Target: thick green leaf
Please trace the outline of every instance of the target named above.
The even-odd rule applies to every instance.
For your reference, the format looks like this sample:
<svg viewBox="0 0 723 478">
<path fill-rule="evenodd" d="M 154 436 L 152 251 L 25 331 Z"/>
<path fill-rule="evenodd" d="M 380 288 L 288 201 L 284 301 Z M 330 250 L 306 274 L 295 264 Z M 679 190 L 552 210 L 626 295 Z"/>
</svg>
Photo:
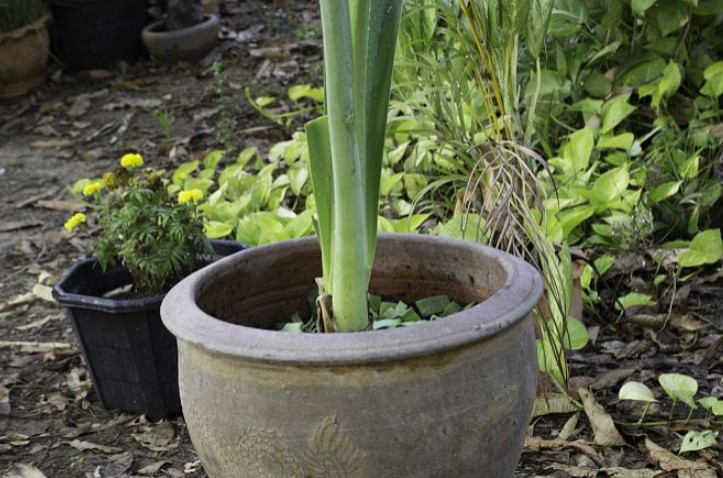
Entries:
<svg viewBox="0 0 723 478">
<path fill-rule="evenodd" d="M 625 383 L 621 388 L 617 397 L 621 400 L 629 400 L 647 402 L 657 402 L 651 390 L 647 386 L 642 383 L 634 381 L 630 381 Z"/>
<path fill-rule="evenodd" d="M 678 262 L 681 267 L 695 267 L 706 264 L 712 264 L 720 261 L 723 256 L 723 244 L 721 237 L 720 229 L 712 229 L 698 233 L 691 242 L 687 250 L 683 251 L 680 256 Z"/>
<path fill-rule="evenodd" d="M 631 149 L 634 139 L 634 134 L 627 132 L 616 135 L 609 134 L 600 136 L 596 148 L 599 149 L 611 148 L 618 149 L 625 151 L 629 151 Z"/>
<path fill-rule="evenodd" d="M 418 300 L 415 304 L 417 309 L 424 318 L 428 318 L 434 315 L 441 315 L 449 304 L 450 300 L 447 296 L 439 295 Z"/>
<path fill-rule="evenodd" d="M 681 2 L 670 0 L 666 0 L 659 3 L 654 10 L 653 15 L 662 36 L 664 37 L 683 28 L 689 20 L 690 16 L 690 8 Z"/>
<path fill-rule="evenodd" d="M 631 0 L 631 7 L 635 15 L 640 17 L 644 17 L 646 11 L 655 4 L 657 0 Z"/>
<path fill-rule="evenodd" d="M 233 225 L 227 223 L 215 221 L 208 221 L 204 226 L 205 233 L 208 238 L 213 239 L 225 237 L 229 235 L 233 232 Z"/>
<path fill-rule="evenodd" d="M 628 103 L 629 95 L 619 95 L 608 101 L 602 106 L 602 116 L 603 120 L 601 129 L 601 133 L 605 134 L 610 132 L 634 111 L 635 111 L 636 107 Z"/>
<path fill-rule="evenodd" d="M 699 399 L 698 402 L 701 406 L 707 410 L 712 410 L 713 407 L 719 402 L 718 398 L 710 396 L 702 399 Z"/>
<path fill-rule="evenodd" d="M 206 154 L 203 160 L 204 168 L 212 170 L 215 169 L 218 164 L 225 154 L 225 151 L 221 150 L 213 150 Z"/>
<path fill-rule="evenodd" d="M 651 204 L 655 204 L 677 193 L 682 185 L 682 181 L 673 181 L 664 183 L 656 187 L 649 192 L 648 198 Z"/>
<path fill-rule="evenodd" d="M 567 350 L 579 350 L 585 347 L 589 341 L 589 335 L 587 330 L 583 323 L 575 317 L 567 316 L 566 319 L 566 327 L 564 345 Z"/>
<path fill-rule="evenodd" d="M 612 201 L 619 198 L 626 191 L 629 184 L 630 178 L 628 171 L 624 168 L 615 168 L 603 174 L 594 181 L 589 200 L 591 204 L 599 211 L 604 210 L 609 208 Z"/>
<path fill-rule="evenodd" d="M 333 229 L 333 222 L 332 210 L 334 201 L 333 190 L 333 179 L 331 151 L 327 117 L 323 116 L 305 124 L 309 154 L 310 171 L 313 188 L 313 192 L 317 210 L 317 232 L 322 252 L 323 274 L 325 280 L 331 283 L 333 271 L 332 265 Z"/>
<path fill-rule="evenodd" d="M 702 431 L 689 431 L 683 438 L 681 444 L 680 453 L 682 453 L 701 450 L 716 445 L 718 433 L 711 430 L 706 430 Z"/>
<path fill-rule="evenodd" d="M 656 305 L 657 303 L 647 294 L 640 293 L 636 292 L 631 292 L 621 297 L 620 297 L 616 303 L 616 309 L 620 310 L 620 308 L 624 309 L 628 309 L 633 307 L 648 306 Z"/>
<path fill-rule="evenodd" d="M 604 98 L 612 91 L 613 83 L 609 78 L 602 74 L 594 72 L 586 77 L 583 83 L 583 85 L 587 92 L 593 97 L 600 98 Z"/>
<path fill-rule="evenodd" d="M 563 150 L 563 157 L 573 165 L 573 175 L 587 169 L 589 165 L 590 157 L 592 153 L 594 145 L 594 136 L 593 131 L 589 128 L 584 128 L 575 132 L 569 137 L 569 141 Z"/>
<path fill-rule="evenodd" d="M 695 379 L 687 375 L 676 373 L 668 373 L 659 375 L 658 381 L 669 396 L 674 400 L 684 402 L 691 408 L 695 409 L 697 406 L 693 397 L 697 393 L 698 385 Z"/>
</svg>

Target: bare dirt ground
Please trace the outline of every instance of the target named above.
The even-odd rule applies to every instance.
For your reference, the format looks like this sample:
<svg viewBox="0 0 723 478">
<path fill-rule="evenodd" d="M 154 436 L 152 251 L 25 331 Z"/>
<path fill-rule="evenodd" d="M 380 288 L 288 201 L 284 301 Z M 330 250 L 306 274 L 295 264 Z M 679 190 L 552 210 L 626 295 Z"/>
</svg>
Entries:
<svg viewBox="0 0 723 478">
<path fill-rule="evenodd" d="M 273 94 L 283 98 L 286 87 L 319 78 L 320 41 L 314 27 L 318 22 L 316 2 L 299 0 L 282 5 L 258 0 L 225 3 L 222 9 L 225 40 L 200 66 L 159 66 L 147 60 L 93 72 L 71 72 L 52 65 L 50 82 L 27 97 L 0 102 L 0 386 L 0 477 L 206 477 L 186 432 L 182 418 L 151 423 L 142 416 L 103 410 L 96 400 L 68 317 L 49 297 L 50 288 L 67 267 L 90 252 L 90 241 L 63 233 L 62 224 L 77 206 L 66 188 L 76 180 L 108 170 L 124 152 L 139 151 L 153 167 L 171 167 L 219 146 L 222 118 L 210 63 L 221 58 L 226 65 L 224 84 L 236 122 L 231 150 L 254 145 L 263 150 L 273 143 L 287 138 L 290 132 L 258 115 L 244 98 L 244 88 L 251 87 L 254 96 Z M 625 255 L 606 277 L 603 305 L 586 319 L 595 340 L 571 359 L 573 394 L 580 388 L 592 391 L 577 422 L 564 427 L 573 413 L 547 415 L 534 419 L 517 476 L 594 477 L 723 477 L 721 439 L 708 449 L 676 458 L 681 436 L 690 430 L 714 430 L 721 425 L 699 407 L 688 420 L 686 407 L 678 405 L 672 419 L 668 415 L 671 403 L 665 400 L 650 409 L 645 421 L 658 422 L 655 426 L 635 427 L 641 406 L 616 400 L 619 387 L 627 378 L 646 382 L 663 399 L 655 377 L 664 372 L 683 372 L 698 380 L 701 395 L 723 397 L 723 272 L 710 269 L 697 280 L 675 290 L 675 305 L 669 309 L 670 288 L 657 305 L 622 318 L 607 304 L 613 294 L 633 289 L 648 290 L 655 270 L 645 250 Z M 598 436 L 594 400 L 615 420 L 622 442 L 608 443 Z M 164 128 L 158 115 L 173 119 Z"/>
</svg>

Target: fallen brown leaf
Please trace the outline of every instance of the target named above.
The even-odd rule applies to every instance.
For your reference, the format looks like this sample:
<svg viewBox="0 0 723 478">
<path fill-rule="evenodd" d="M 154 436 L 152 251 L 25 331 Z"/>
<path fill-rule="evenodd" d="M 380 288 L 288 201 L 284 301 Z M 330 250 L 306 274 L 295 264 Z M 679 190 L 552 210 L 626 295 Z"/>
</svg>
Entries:
<svg viewBox="0 0 723 478">
<path fill-rule="evenodd" d="M 10 415 L 11 411 L 11 408 L 9 396 L 9 390 L 4 386 L 0 384 L 0 415 Z"/>
<path fill-rule="evenodd" d="M 697 472 L 710 469 L 708 465 L 701 462 L 684 459 L 665 449 L 658 445 L 648 438 L 646 438 L 645 443 L 649 455 L 652 461 L 658 464 L 663 470 L 670 471 L 686 470 L 690 471 L 693 470 Z M 690 475 L 691 477 L 695 476 L 697 478 L 703 475 Z M 713 477 L 716 476 L 714 471 Z"/>
<path fill-rule="evenodd" d="M 18 464 L 14 466 L 16 466 L 17 472 L 11 472 L 7 475 L 3 475 L 3 478 L 48 478 L 39 469 L 33 466 L 22 464 Z"/>
<path fill-rule="evenodd" d="M 107 446 L 81 440 L 75 439 L 68 444 L 79 451 L 84 451 L 88 450 L 97 451 L 107 454 L 110 454 L 122 452 L 122 449 L 117 447 Z"/>
<path fill-rule="evenodd" d="M 626 442 L 615 427 L 612 417 L 606 413 L 603 407 L 597 403 L 591 392 L 581 387 L 578 391 L 583 402 L 584 409 L 593 429 L 594 439 L 595 444 L 606 446 L 624 446 Z"/>
<path fill-rule="evenodd" d="M 33 220 L 26 220 L 22 221 L 7 221 L 0 223 L 0 232 L 6 232 L 23 229 L 41 226 L 43 225 L 43 221 Z"/>
<path fill-rule="evenodd" d="M 36 206 L 48 209 L 65 212 L 76 212 L 81 210 L 85 207 L 83 204 L 77 201 L 57 200 L 41 200 L 36 203 Z"/>
<path fill-rule="evenodd" d="M 59 149 L 68 148 L 73 146 L 73 142 L 71 140 L 63 139 L 56 139 L 52 140 L 42 140 L 36 141 L 31 143 L 30 146 L 37 149 Z"/>
<path fill-rule="evenodd" d="M 620 382 L 629 378 L 635 371 L 635 369 L 629 368 L 624 368 L 620 369 L 616 369 L 608 371 L 597 376 L 591 385 L 591 388 L 595 390 L 608 389 L 613 387 Z"/>
<path fill-rule="evenodd" d="M 172 425 L 168 422 L 162 422 L 157 425 L 151 426 L 146 426 L 142 427 L 142 432 L 138 433 L 132 433 L 131 436 L 143 446 L 152 451 L 166 451 L 177 448 L 180 442 L 174 441 L 175 437 L 175 432 Z"/>
<path fill-rule="evenodd" d="M 559 450 L 567 448 L 575 448 L 591 458 L 596 463 L 601 466 L 604 464 L 604 459 L 589 443 L 583 440 L 569 441 L 561 439 L 554 439 L 548 440 L 538 437 L 526 437 L 524 444 L 524 452 L 531 453 L 535 453 L 545 449 Z"/>
<path fill-rule="evenodd" d="M 90 97 L 86 94 L 77 96 L 70 107 L 67 112 L 67 115 L 71 117 L 76 117 L 81 116 L 87 112 L 91 105 Z"/>
<path fill-rule="evenodd" d="M 162 467 L 166 465 L 172 463 L 166 460 L 162 460 L 151 464 L 144 467 L 138 470 L 139 475 L 153 475 L 159 472 Z"/>
</svg>

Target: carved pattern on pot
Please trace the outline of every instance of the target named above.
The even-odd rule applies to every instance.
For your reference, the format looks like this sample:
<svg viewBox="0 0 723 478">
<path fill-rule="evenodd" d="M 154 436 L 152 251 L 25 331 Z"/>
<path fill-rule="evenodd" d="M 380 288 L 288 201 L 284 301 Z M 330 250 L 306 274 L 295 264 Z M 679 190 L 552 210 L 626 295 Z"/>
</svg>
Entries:
<svg viewBox="0 0 723 478">
<path fill-rule="evenodd" d="M 324 418 L 307 436 L 307 450 L 304 454 L 304 461 L 308 472 L 305 476 L 331 478 L 363 478 L 363 453 L 344 432 L 335 415 Z"/>
<path fill-rule="evenodd" d="M 304 477 L 299 461 L 295 455 L 283 445 L 283 436 L 271 430 L 265 430 L 255 427 L 246 429 L 238 439 L 236 449 L 239 455 L 243 456 L 247 472 L 260 478 L 273 478 L 283 476 L 287 476 L 291 478 L 300 478 Z"/>
<path fill-rule="evenodd" d="M 192 423 L 198 434 L 203 436 L 203 441 L 209 444 L 206 450 L 210 455 L 205 456 L 204 464 L 211 471 L 228 469 L 234 463 L 243 463 L 245 475 L 259 478 L 366 478 L 364 472 L 363 453 L 344 432 L 335 415 L 323 419 L 310 430 L 306 437 L 307 448 L 298 454 L 287 448 L 284 435 L 273 430 L 251 427 L 244 429 L 235 440 L 235 446 L 231 448 L 215 443 L 218 438 L 206 423 Z M 226 455 L 222 450 L 233 450 L 233 456 L 215 456 L 216 451 Z M 190 412 L 188 416 L 197 416 Z"/>
</svg>

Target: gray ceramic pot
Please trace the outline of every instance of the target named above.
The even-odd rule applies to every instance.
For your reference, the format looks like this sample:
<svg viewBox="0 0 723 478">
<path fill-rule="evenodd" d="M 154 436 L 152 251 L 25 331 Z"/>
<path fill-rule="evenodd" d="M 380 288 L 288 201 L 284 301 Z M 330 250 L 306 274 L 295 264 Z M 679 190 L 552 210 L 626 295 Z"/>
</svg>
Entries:
<svg viewBox="0 0 723 478">
<path fill-rule="evenodd" d="M 165 21 L 161 20 L 150 24 L 143 29 L 141 37 L 152 58 L 161 63 L 196 62 L 204 58 L 218 43 L 218 34 L 220 26 L 220 19 L 215 15 L 205 15 L 202 23 L 191 27 L 172 31 L 167 31 Z"/>
<path fill-rule="evenodd" d="M 481 302 L 473 308 L 430 323 L 383 331 L 329 334 L 292 334 L 268 330 L 304 306 L 306 296 L 321 273 L 320 249 L 313 238 L 285 242 L 246 250 L 216 263 L 182 281 L 165 298 L 161 312 L 165 325 L 178 338 L 180 387 L 183 410 L 192 441 L 210 478 L 370 477 L 512 477 L 521 452 L 536 389 L 537 371 L 533 324 L 528 315 L 542 293 L 542 280 L 532 267 L 510 255 L 475 244 L 452 239 L 417 235 L 381 235 L 371 285 L 373 292 L 409 301 L 443 293 L 461 302 Z"/>
</svg>

